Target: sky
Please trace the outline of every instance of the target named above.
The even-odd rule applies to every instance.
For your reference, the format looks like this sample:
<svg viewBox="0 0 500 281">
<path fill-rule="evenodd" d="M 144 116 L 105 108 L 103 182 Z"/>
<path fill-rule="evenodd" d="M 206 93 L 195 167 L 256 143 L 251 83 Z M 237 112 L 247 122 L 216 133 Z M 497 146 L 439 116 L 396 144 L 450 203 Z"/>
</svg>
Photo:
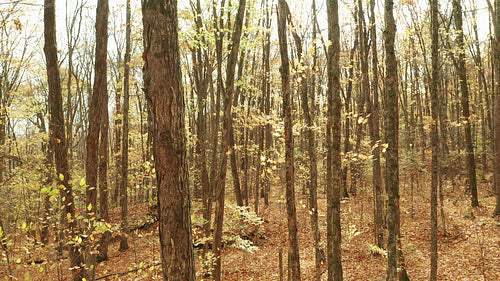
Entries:
<svg viewBox="0 0 500 281">
<path fill-rule="evenodd" d="M 82 13 L 84 21 L 91 26 L 93 26 L 96 10 L 96 6 L 97 0 L 56 0 L 56 22 L 58 34 L 58 44 L 61 49 L 65 46 L 66 30 L 66 14 L 73 14 L 78 3 L 85 3 Z M 481 41 L 488 39 L 489 30 L 488 29 L 489 15 L 487 7 L 487 2 L 483 0 L 462 0 L 464 9 L 464 14 L 470 15 L 472 1 L 477 2 L 478 21 L 479 37 Z M 43 27 L 43 0 L 19 0 L 23 3 L 33 3 L 31 4 L 22 6 L 26 11 L 29 22 L 38 24 L 41 30 Z M 125 0 L 109 0 L 111 14 L 110 21 L 117 22 L 118 25 L 124 22 L 125 16 Z M 341 26 L 348 31 L 352 28 L 352 14 L 344 8 L 354 2 L 354 0 L 339 0 Z M 396 11 L 402 11 L 404 6 L 410 3 L 414 3 L 421 10 L 426 10 L 427 6 L 428 0 L 395 0 L 395 7 Z M 319 13 L 318 18 L 320 26 L 326 37 L 326 7 L 325 0 L 316 0 Z M 288 0 L 293 13 L 293 9 L 298 9 L 297 15 L 301 10 L 303 15 L 310 11 L 311 1 Z M 397 13 L 396 18 L 398 26 L 398 31 L 401 32 L 404 28 L 403 24 L 408 21 L 404 13 Z M 451 7 L 450 1 L 441 0 L 441 10 L 449 14 Z M 181 8 L 189 6 L 190 0 L 178 0 L 178 6 Z M 378 0 L 376 6 L 378 13 L 382 12 L 383 4 L 384 0 Z M 383 24 L 383 16 L 377 17 L 377 25 L 379 29 L 379 34 Z M 134 9 L 139 9 L 140 5 L 140 0 L 130 0 Z M 0 0 L 0 9 L 2 4 L 8 3 L 15 0 Z M 114 47 L 112 40 L 109 41 L 110 49 Z M 275 21 L 272 26 L 275 27 Z"/>
</svg>

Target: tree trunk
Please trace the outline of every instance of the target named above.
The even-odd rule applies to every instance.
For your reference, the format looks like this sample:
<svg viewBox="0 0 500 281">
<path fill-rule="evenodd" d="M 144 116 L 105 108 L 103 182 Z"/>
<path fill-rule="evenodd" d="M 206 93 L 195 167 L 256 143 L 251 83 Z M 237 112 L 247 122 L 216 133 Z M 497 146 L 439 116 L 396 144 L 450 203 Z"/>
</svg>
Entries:
<svg viewBox="0 0 500 281">
<path fill-rule="evenodd" d="M 494 212 L 494 216 L 500 216 L 500 83 L 497 82 L 500 81 L 500 11 L 500 0 L 495 0 L 495 6 L 496 10 L 495 19 L 496 24 L 495 27 L 495 49 L 494 47 L 495 67 L 496 70 L 495 75 L 495 79 L 497 83 L 495 85 L 495 90 L 494 99 L 495 103 L 494 110 L 494 125 L 495 161 L 495 169 L 496 201 L 496 206 Z"/>
<path fill-rule="evenodd" d="M 121 153 L 122 131 L 122 123 L 123 115 L 121 102 L 122 90 L 121 86 L 117 86 L 116 93 L 115 101 L 114 122 L 114 134 L 115 132 L 114 153 L 115 178 L 114 183 L 115 183 L 114 192 L 112 198 L 112 205 L 118 206 L 120 194 L 120 184 L 121 178 L 120 174 L 121 164 Z M 121 84 L 121 71 L 118 71 L 117 84 Z M 122 64 L 121 63 L 121 59 L 118 60 L 118 65 Z M 119 58 L 122 54 L 118 54 Z M 150 137 L 148 131 L 148 139 Z M 148 159 L 149 162 L 152 159 Z"/>
<path fill-rule="evenodd" d="M 431 121 L 431 136 L 432 160 L 431 193 L 431 263 L 430 267 L 431 271 L 430 276 L 430 281 L 436 281 L 437 279 L 438 260 L 437 237 L 438 226 L 437 221 L 437 193 L 439 182 L 439 175 L 440 165 L 439 160 L 440 156 L 439 149 L 439 136 L 438 132 L 439 106 L 438 86 L 439 80 L 439 44 L 438 40 L 439 34 L 439 29 L 438 16 L 439 12 L 437 0 L 430 0 L 431 18 L 431 36 L 432 44 L 431 48 L 432 58 L 432 74 L 430 87 L 432 120 Z"/>
<path fill-rule="evenodd" d="M 195 275 L 190 210 L 190 195 L 189 190 L 186 140 L 185 127 L 185 105 L 183 91 L 179 49 L 178 32 L 177 0 L 144 0 L 142 4 L 144 31 L 144 77 L 146 96 L 151 104 L 154 119 L 153 138 L 153 146 L 158 189 L 159 227 L 163 280 L 195 280 Z"/>
<path fill-rule="evenodd" d="M 278 27 L 279 45 L 281 61 L 281 74 L 283 102 L 284 121 L 285 141 L 285 168 L 286 190 L 287 211 L 289 238 L 289 244 L 288 257 L 291 280 L 297 281 L 300 280 L 300 261 L 297 231 L 297 224 L 295 200 L 294 173 L 294 147 L 292 126 L 293 127 L 291 110 L 292 104 L 291 98 L 289 77 L 290 73 L 288 56 L 287 35 L 287 29 L 286 20 L 288 15 L 285 0 L 278 0 Z"/>
<path fill-rule="evenodd" d="M 68 169 L 67 144 L 64 129 L 65 129 L 63 112 L 61 84 L 57 56 L 56 30 L 55 27 L 55 0 L 45 0 L 44 5 L 44 37 L 45 41 L 44 50 L 46 61 L 49 90 L 49 109 L 51 118 L 49 122 L 50 140 L 54 153 L 56 170 L 58 181 L 58 186 L 61 187 L 60 194 L 63 204 L 63 215 L 65 216 L 69 233 L 69 238 L 70 242 L 77 234 L 76 230 L 75 207 L 72 189 L 69 183 L 70 178 Z M 72 242 L 67 245 L 69 249 L 70 265 L 73 280 L 78 281 L 82 280 L 82 273 L 79 269 L 81 265 L 82 261 L 78 246 Z"/>
<path fill-rule="evenodd" d="M 90 236 L 94 230 L 93 224 L 96 219 L 97 205 L 97 175 L 100 165 L 98 156 L 99 154 L 99 145 L 100 131 L 104 129 L 101 126 L 103 118 L 103 107 L 108 105 L 103 102 L 107 93 L 107 68 L 108 14 L 109 9 L 108 0 L 99 0 L 97 5 L 96 24 L 96 38 L 95 61 L 95 76 L 92 96 L 90 101 L 89 122 L 87 140 L 86 179 L 86 198 L 85 207 L 87 212 L 88 226 L 87 230 Z M 84 277 L 88 280 L 93 280 L 95 273 L 95 254 L 93 254 L 94 246 L 89 238 L 86 242 L 85 264 L 90 270 L 83 270 Z"/>
<path fill-rule="evenodd" d="M 399 125 L 398 86 L 398 79 L 397 62 L 395 52 L 395 44 L 396 26 L 393 14 L 394 0 L 385 0 L 385 20 L 384 43 L 386 54 L 386 78 L 385 101 L 385 135 L 388 146 L 386 150 L 386 187 L 388 195 L 387 208 L 387 225 L 388 229 L 387 246 L 387 281 L 404 280 L 408 279 L 405 268 L 401 249 L 399 191 L 398 138 Z"/>
<path fill-rule="evenodd" d="M 126 5 L 126 41 L 124 61 L 124 79 L 123 88 L 124 92 L 123 101 L 122 147 L 121 151 L 120 170 L 120 195 L 121 217 L 121 228 L 122 234 L 120 238 L 120 252 L 129 249 L 127 236 L 128 226 L 128 159 L 129 141 L 128 137 L 129 133 L 129 113 L 130 85 L 131 35 L 131 13 L 130 0 L 127 0 Z"/>
<path fill-rule="evenodd" d="M 455 28 L 457 32 L 457 42 L 459 49 L 457 61 L 457 71 L 460 82 L 461 94 L 461 99 L 463 119 L 466 150 L 466 163 L 468 183 L 468 191 L 471 195 L 471 206 L 475 207 L 479 206 L 477 190 L 476 167 L 471 129 L 471 123 L 469 105 L 469 94 L 468 90 L 466 69 L 465 62 L 465 47 L 463 31 L 462 16 L 462 8 L 459 0 L 453 0 L 453 11 L 455 23 Z"/>
<path fill-rule="evenodd" d="M 370 130 L 373 160 L 372 159 L 373 166 L 372 170 L 373 174 L 373 185 L 375 196 L 375 215 L 374 213 L 375 237 L 376 243 L 379 248 L 384 248 L 383 231 L 383 216 L 384 212 L 382 194 L 382 181 L 380 155 L 380 131 L 379 127 L 380 121 L 379 98 L 378 87 L 379 87 L 377 43 L 375 16 L 375 0 L 370 0 L 370 36 L 372 52 L 372 71 L 373 75 L 371 93 L 372 91 L 372 105 L 371 116 L 369 125 L 371 129 Z"/>
<path fill-rule="evenodd" d="M 343 281 L 343 273 L 341 259 L 341 232 L 340 209 L 340 187 L 342 182 L 341 175 L 341 141 L 340 137 L 341 133 L 341 108 L 342 106 L 340 96 L 340 68 L 339 64 L 340 50 L 340 35 L 338 5 L 338 0 L 327 0 L 328 27 L 328 40 L 333 43 L 328 47 L 327 59 L 328 81 L 327 95 L 328 103 L 328 114 L 326 134 L 327 138 L 327 210 L 327 249 L 328 271 L 328 280 Z"/>
<path fill-rule="evenodd" d="M 232 119 L 232 109 L 234 86 L 235 71 L 241 36 L 246 3 L 246 0 L 240 0 L 237 14 L 235 20 L 230 52 L 228 59 L 226 70 L 226 83 L 224 91 L 224 97 L 223 101 L 224 113 L 223 126 L 222 145 L 218 170 L 218 174 L 216 190 L 215 194 L 216 204 L 215 214 L 214 253 L 216 260 L 214 271 L 214 280 L 220 281 L 222 276 L 221 271 L 221 249 L 224 208 L 225 186 L 227 167 L 227 156 L 229 149 L 230 135 L 230 131 Z"/>
</svg>

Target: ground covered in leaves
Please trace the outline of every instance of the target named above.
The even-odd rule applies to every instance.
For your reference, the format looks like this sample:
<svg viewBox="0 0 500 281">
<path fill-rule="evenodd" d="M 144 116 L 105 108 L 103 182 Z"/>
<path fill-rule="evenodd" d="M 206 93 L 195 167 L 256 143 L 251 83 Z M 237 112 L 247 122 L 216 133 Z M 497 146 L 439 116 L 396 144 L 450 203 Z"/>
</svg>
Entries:
<svg viewBox="0 0 500 281">
<path fill-rule="evenodd" d="M 491 217 L 495 201 L 494 196 L 488 196 L 489 184 L 480 183 L 480 208 L 471 209 L 469 200 L 460 184 L 453 185 L 444 183 L 446 234 L 439 220 L 439 251 L 438 280 L 500 280 L 500 220 Z M 225 246 L 223 250 L 223 280 L 279 280 L 279 251 L 283 253 L 283 274 L 286 281 L 287 226 L 286 211 L 282 187 L 277 187 L 273 192 L 270 205 L 266 206 L 261 202 L 260 219 L 247 210 L 229 205 L 226 214 Z M 373 217 L 372 190 L 361 188 L 356 196 L 342 200 L 342 259 L 345 280 L 385 280 L 386 257 L 373 249 Z M 415 184 L 413 192 L 403 183 L 401 201 L 403 248 L 408 270 L 411 280 L 424 280 L 430 277 L 430 194 L 428 186 Z M 128 234 L 130 249 L 123 252 L 118 252 L 119 240 L 115 239 L 110 246 L 110 259 L 97 265 L 96 280 L 160 280 L 161 273 L 157 224 L 141 228 Z M 12 280 L 69 280 L 67 252 L 59 258 L 54 244 L 43 248 L 31 237 L 18 231 L 9 236 L 10 242 L 7 248 L 2 249 L 2 258 L 0 262 L 0 280 L 9 280 L 9 267 L 12 274 Z M 314 280 L 314 246 L 306 197 L 298 192 L 297 199 L 302 280 Z M 198 280 L 208 280 L 205 274 L 209 271 L 210 259 L 203 258 L 202 249 L 204 244 L 210 245 L 211 240 L 203 237 L 200 205 L 196 202 L 193 207 L 194 238 L 196 243 L 197 275 Z M 148 219 L 149 204 L 140 204 L 129 207 L 131 227 L 144 226 Z M 326 202 L 324 193 L 320 189 L 320 229 L 324 248 L 326 248 Z M 120 209 L 116 208 L 111 211 L 112 223 L 119 225 Z M 322 280 L 326 280 L 326 265 L 323 265 Z"/>
</svg>

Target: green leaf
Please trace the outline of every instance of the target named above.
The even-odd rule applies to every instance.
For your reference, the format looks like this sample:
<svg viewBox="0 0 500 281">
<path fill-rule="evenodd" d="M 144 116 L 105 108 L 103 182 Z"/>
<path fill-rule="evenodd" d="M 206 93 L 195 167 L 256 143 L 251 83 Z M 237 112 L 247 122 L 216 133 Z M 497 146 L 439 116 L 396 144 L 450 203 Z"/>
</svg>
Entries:
<svg viewBox="0 0 500 281">
<path fill-rule="evenodd" d="M 84 187 L 86 183 L 85 178 L 81 178 L 80 183 L 79 181 L 79 185 L 83 187 L 83 185 Z"/>
<path fill-rule="evenodd" d="M 63 174 L 59 174 L 59 179 L 62 181 L 64 181 L 64 175 Z"/>
<path fill-rule="evenodd" d="M 87 210 L 90 211 L 92 210 L 92 205 L 90 202 L 88 206 L 87 205 Z"/>
</svg>

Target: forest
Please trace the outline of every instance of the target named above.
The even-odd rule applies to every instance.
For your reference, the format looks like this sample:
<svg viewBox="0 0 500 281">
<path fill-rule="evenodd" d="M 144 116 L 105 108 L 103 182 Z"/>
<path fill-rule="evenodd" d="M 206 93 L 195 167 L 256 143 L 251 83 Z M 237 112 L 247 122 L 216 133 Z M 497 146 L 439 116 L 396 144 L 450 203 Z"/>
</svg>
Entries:
<svg viewBox="0 0 500 281">
<path fill-rule="evenodd" d="M 23 280 L 336 280 L 500 280 L 500 11 L 500 0 L 179 0 L 0 0 L 0 269 L 0 280 Z"/>
</svg>

